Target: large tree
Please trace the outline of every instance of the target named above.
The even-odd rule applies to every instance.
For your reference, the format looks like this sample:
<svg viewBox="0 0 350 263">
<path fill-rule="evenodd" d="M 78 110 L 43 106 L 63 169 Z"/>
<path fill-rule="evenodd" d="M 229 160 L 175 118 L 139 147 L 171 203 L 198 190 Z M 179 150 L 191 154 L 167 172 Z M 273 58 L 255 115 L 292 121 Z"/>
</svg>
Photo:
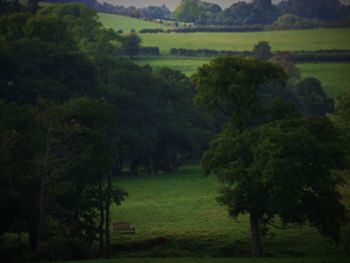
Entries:
<svg viewBox="0 0 350 263">
<path fill-rule="evenodd" d="M 135 56 L 138 55 L 142 40 L 141 39 L 136 33 L 131 33 L 124 37 L 122 44 L 123 49 L 124 53 L 130 57 L 130 58 Z"/>
<path fill-rule="evenodd" d="M 268 226 L 276 226 L 276 222 L 298 224 L 309 224 L 317 228 L 322 235 L 329 236 L 338 242 L 341 228 L 347 221 L 347 212 L 341 201 L 341 197 L 337 187 L 343 183 L 341 178 L 332 173 L 332 169 L 337 169 L 344 166 L 343 152 L 340 146 L 335 129 L 330 121 L 325 118 L 281 121 L 263 125 L 257 129 L 248 129 L 240 133 L 234 126 L 228 125 L 215 141 L 213 141 L 210 148 L 203 156 L 202 163 L 206 173 L 213 173 L 221 179 L 223 186 L 219 201 L 227 206 L 231 217 L 236 218 L 242 214 L 249 214 L 251 233 L 252 255 L 257 256 L 262 256 L 261 236 Z"/>
<path fill-rule="evenodd" d="M 323 234 L 338 240 L 340 227 L 347 221 L 345 208 L 340 202 L 341 197 L 336 187 L 342 182 L 340 178 L 332 174 L 332 170 L 343 166 L 343 153 L 340 148 L 336 132 L 331 122 L 324 118 L 316 119 L 294 119 L 297 115 L 293 109 L 280 100 L 267 107 L 257 94 L 267 86 L 278 89 L 276 83 L 284 84 L 285 74 L 281 68 L 270 63 L 252 59 L 229 57 L 222 57 L 214 60 L 208 65 L 202 66 L 193 77 L 197 90 L 194 103 L 212 114 L 222 113 L 227 115 L 227 122 L 224 129 L 203 156 L 202 165 L 207 173 L 213 173 L 221 179 L 224 186 L 219 201 L 227 206 L 232 217 L 236 217 L 241 214 L 249 214 L 251 230 L 252 252 L 254 256 L 262 256 L 261 238 L 262 232 L 278 218 L 284 223 L 304 224 L 308 221 Z"/>
<path fill-rule="evenodd" d="M 286 78 L 285 72 L 277 65 L 270 63 L 247 58 L 227 56 L 223 56 L 212 60 L 209 64 L 201 66 L 193 76 L 193 81 L 196 87 L 196 94 L 194 98 L 194 104 L 210 114 L 214 115 L 219 113 L 224 114 L 235 124 L 237 128 L 241 131 L 251 126 L 262 114 L 262 104 L 257 95 L 264 85 L 275 83 L 274 84 L 284 85 Z"/>
</svg>

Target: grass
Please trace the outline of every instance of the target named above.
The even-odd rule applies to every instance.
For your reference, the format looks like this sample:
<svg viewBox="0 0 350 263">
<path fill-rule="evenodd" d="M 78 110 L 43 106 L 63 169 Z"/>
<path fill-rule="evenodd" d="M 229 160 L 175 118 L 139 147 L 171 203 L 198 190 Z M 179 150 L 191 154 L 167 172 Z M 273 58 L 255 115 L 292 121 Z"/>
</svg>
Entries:
<svg viewBox="0 0 350 263">
<path fill-rule="evenodd" d="M 249 224 L 247 216 L 241 216 L 236 221 L 229 218 L 225 207 L 219 206 L 215 199 L 218 195 L 219 185 L 216 178 L 204 176 L 197 165 L 187 165 L 176 173 L 168 175 L 164 174 L 150 177 L 144 176 L 129 178 L 121 178 L 119 182 L 129 193 L 128 199 L 119 207 L 112 207 L 112 221 L 125 221 L 136 225 L 136 234 L 114 234 L 112 238 L 113 244 L 113 250 L 116 256 L 124 258 L 135 257 L 149 258 L 160 257 L 243 257 L 250 254 L 249 233 Z M 295 227 L 285 230 L 272 229 L 270 233 L 263 241 L 265 255 L 272 257 L 296 257 L 337 258 L 350 241 L 350 226 L 346 227 L 343 232 L 345 238 L 339 247 L 320 236 L 314 228 L 306 227 Z M 345 203 L 350 209 L 350 189 L 347 185 L 343 190 Z M 275 262 L 297 262 L 299 261 L 284 261 Z"/>
<path fill-rule="evenodd" d="M 350 257 L 338 257 L 334 258 L 314 257 L 307 258 L 303 257 L 293 257 L 291 258 L 262 258 L 258 259 L 250 258 L 235 258 L 234 260 L 231 258 L 169 258 L 164 258 L 160 259 L 155 258 L 135 259 L 121 259 L 99 260 L 93 260 L 79 261 L 81 263 L 85 262 L 90 263 L 152 263 L 234 263 L 295 263 L 349 263 Z M 72 263 L 77 261 L 66 261 L 66 263 Z"/>
<path fill-rule="evenodd" d="M 308 77 L 315 77 L 321 81 L 326 92 L 332 97 L 336 97 L 348 92 L 350 92 L 350 63 L 325 63 L 315 64 L 310 63 L 306 64 L 298 64 L 303 78 Z M 188 58 L 182 57 L 160 56 L 162 57 L 144 58 L 140 58 L 134 61 L 138 64 L 143 65 L 148 64 L 155 68 L 166 67 L 181 71 L 190 77 L 195 72 L 198 67 L 210 61 L 210 58 Z"/>
<path fill-rule="evenodd" d="M 102 13 L 98 13 L 98 16 L 101 23 L 107 28 L 111 28 L 117 31 L 121 30 L 124 32 L 130 32 L 133 28 L 133 30 L 138 31 L 145 28 L 149 29 L 154 28 L 160 28 L 165 29 L 170 27 L 168 27 L 158 23 L 146 21 L 139 19 L 124 16 L 112 14 Z"/>
<path fill-rule="evenodd" d="M 157 69 L 163 67 L 168 67 L 172 69 L 181 71 L 182 72 L 188 76 L 190 76 L 195 72 L 198 67 L 204 64 L 209 63 L 210 59 L 211 58 L 200 58 L 182 57 L 163 56 L 159 57 L 154 57 L 140 58 L 135 60 L 136 63 L 140 65 L 144 65 L 148 64 L 152 66 L 153 68 Z"/>
<path fill-rule="evenodd" d="M 309 50 L 332 49 L 350 49 L 350 29 L 341 29 L 324 29 L 302 30 L 272 31 L 260 32 L 226 33 L 168 33 L 142 34 L 143 46 L 155 46 L 159 47 L 162 54 L 165 55 L 169 54 L 171 48 L 205 49 L 228 50 L 252 50 L 254 45 L 258 42 L 264 40 L 269 42 L 273 50 Z M 100 20 L 105 27 L 127 32 L 133 29 L 137 31 L 144 28 L 168 28 L 167 26 L 160 24 L 129 17 L 111 14 L 98 13 Z"/>
<path fill-rule="evenodd" d="M 331 97 L 336 97 L 350 92 L 350 63 L 326 63 L 322 64 L 300 64 L 299 67 L 301 69 L 302 77 L 315 77 L 321 81 L 324 88 Z"/>
<path fill-rule="evenodd" d="M 312 30 L 300 30 L 278 31 L 274 31 L 246 33 L 176 33 L 142 34 L 143 45 L 148 46 L 158 46 L 163 55 L 169 54 L 170 48 L 206 49 L 225 50 L 252 50 L 254 45 L 258 42 L 264 40 L 269 42 L 273 50 L 309 50 L 332 49 L 350 49 L 350 29 L 316 29 Z"/>
</svg>

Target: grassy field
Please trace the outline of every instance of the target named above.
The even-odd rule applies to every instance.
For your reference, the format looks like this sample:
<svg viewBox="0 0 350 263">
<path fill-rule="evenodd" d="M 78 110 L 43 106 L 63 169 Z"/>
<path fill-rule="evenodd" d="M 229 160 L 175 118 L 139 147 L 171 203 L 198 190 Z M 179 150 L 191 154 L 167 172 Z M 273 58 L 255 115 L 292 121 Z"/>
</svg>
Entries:
<svg viewBox="0 0 350 263">
<path fill-rule="evenodd" d="M 302 77 L 315 77 L 319 79 L 322 83 L 324 87 L 328 94 L 332 97 L 336 97 L 341 95 L 345 93 L 350 93 L 350 63 L 326 63 L 324 64 L 300 64 L 299 67 L 301 69 Z"/>
<path fill-rule="evenodd" d="M 350 257 L 334 257 L 336 258 L 312 257 L 308 258 L 302 257 L 282 258 L 262 258 L 258 259 L 250 258 L 234 258 L 236 259 L 228 258 L 167 258 L 158 259 L 156 258 L 142 259 L 122 259 L 98 260 L 93 260 L 79 261 L 81 263 L 85 262 L 90 263 L 349 263 Z M 65 261 L 67 263 L 73 263 L 78 261 Z"/>
<path fill-rule="evenodd" d="M 218 195 L 219 185 L 216 178 L 204 176 L 197 165 L 187 165 L 174 174 L 153 176 L 152 177 L 144 176 L 120 179 L 119 183 L 129 192 L 129 196 L 123 205 L 112 209 L 112 221 L 125 221 L 134 224 L 136 228 L 136 234 L 113 234 L 113 250 L 116 256 L 125 258 L 136 257 L 148 258 L 161 257 L 241 257 L 250 255 L 249 232 L 249 225 L 247 216 L 241 216 L 236 221 L 229 218 L 225 207 L 219 206 L 215 199 Z M 343 256 L 342 252 L 346 244 L 350 243 L 350 226 L 343 230 L 345 238 L 339 247 L 320 236 L 315 229 L 308 227 L 292 227 L 287 230 L 272 230 L 263 241 L 265 255 L 272 257 L 299 257 L 330 258 Z M 343 191 L 345 204 L 350 208 L 350 189 L 348 185 Z M 289 259 L 276 262 L 300 262 Z M 256 262 L 246 259 L 236 262 Z M 173 262 L 165 260 L 153 262 Z M 269 260 L 260 262 L 275 262 Z M 215 262 L 209 260 L 203 262 Z M 173 261 L 177 262 L 188 262 L 186 261 Z"/>
<path fill-rule="evenodd" d="M 308 77 L 315 77 L 319 79 L 322 83 L 325 90 L 331 97 L 336 97 L 350 91 L 350 63 L 327 63 L 313 64 L 299 64 L 298 67 L 300 68 L 303 78 Z M 150 58 L 141 58 L 134 61 L 140 65 L 144 65 L 148 64 L 155 68 L 166 67 L 181 71 L 188 76 L 192 75 L 196 70 L 200 66 L 210 61 L 210 58 L 194 58 L 174 57 L 170 57 L 162 56 L 164 57 Z"/>
<path fill-rule="evenodd" d="M 169 50 L 174 47 L 195 49 L 204 48 L 222 50 L 251 50 L 258 41 L 265 40 L 269 42 L 273 50 L 309 50 L 332 49 L 350 49 L 350 29 L 317 29 L 313 30 L 298 30 L 242 33 L 178 33 L 142 34 L 143 46 L 156 46 L 160 47 L 161 53 L 165 55 L 169 54 Z M 326 64 L 299 64 L 303 77 L 315 77 L 320 79 L 329 95 L 335 97 L 349 91 L 350 75 L 350 64 L 342 63 L 332 63 Z M 156 68 L 162 67 L 166 66 L 183 72 L 189 76 L 201 65 L 208 62 L 210 58 L 178 58 L 163 56 L 158 58 L 144 58 L 136 60 L 136 63 L 143 65 L 148 64 Z M 142 28 L 155 28 L 164 27 L 163 25 L 132 18 L 110 14 L 105 14 L 99 13 L 100 21 L 107 27 L 117 29 L 121 29 L 126 32 L 132 29 L 138 30 Z"/>
<path fill-rule="evenodd" d="M 268 41 L 274 50 L 309 50 L 332 49 L 350 49 L 350 29 L 316 29 L 312 30 L 298 30 L 278 31 L 239 33 L 171 33 L 149 34 L 142 34 L 143 46 L 159 46 L 162 54 L 168 54 L 171 48 L 180 48 L 199 49 L 204 48 L 220 50 L 251 50 L 256 43 L 263 40 Z M 120 29 L 127 32 L 134 28 L 137 31 L 143 28 L 166 28 L 165 26 L 157 23 L 149 22 L 133 18 L 111 14 L 99 13 L 100 20 L 106 28 Z"/>
<path fill-rule="evenodd" d="M 162 28 L 164 29 L 169 28 L 161 24 L 142 20 L 129 17 L 112 14 L 101 13 L 97 13 L 101 23 L 107 28 L 111 28 L 117 31 L 119 30 L 123 30 L 123 32 L 130 32 L 133 28 L 133 30 L 138 31 L 141 29 L 148 28 L 146 29 L 155 28 Z"/>
<path fill-rule="evenodd" d="M 171 48 L 205 49 L 228 50 L 252 50 L 254 45 L 258 42 L 264 40 L 269 42 L 273 50 L 309 50 L 332 49 L 350 49 L 350 29 L 317 29 L 313 30 L 298 30 L 259 32 L 247 33 L 176 33 L 142 34 L 143 45 L 148 46 L 159 46 L 162 54 L 168 54 Z"/>
<path fill-rule="evenodd" d="M 135 60 L 136 63 L 140 65 L 144 65 L 148 64 L 154 68 L 157 69 L 163 67 L 168 67 L 175 70 L 178 70 L 184 73 L 188 76 L 190 76 L 195 72 L 198 67 L 209 62 L 211 58 L 199 58 L 183 57 L 161 56 L 162 57 L 158 57 L 140 58 Z"/>
</svg>

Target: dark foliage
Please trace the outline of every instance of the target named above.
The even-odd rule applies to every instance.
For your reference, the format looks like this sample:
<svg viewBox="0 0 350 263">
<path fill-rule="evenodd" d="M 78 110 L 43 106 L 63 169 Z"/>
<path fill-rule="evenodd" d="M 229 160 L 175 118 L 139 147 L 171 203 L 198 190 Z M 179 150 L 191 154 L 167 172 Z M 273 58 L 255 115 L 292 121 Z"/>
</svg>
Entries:
<svg viewBox="0 0 350 263">
<path fill-rule="evenodd" d="M 292 14 L 306 18 L 313 19 L 318 19 L 322 21 L 330 21 L 341 20 L 345 18 L 350 16 L 350 7 L 342 5 L 338 0 L 289 0 L 287 1 L 283 1 L 279 4 L 279 8 L 282 13 L 288 13 Z"/>
<path fill-rule="evenodd" d="M 0 204 L 7 211 L 0 221 L 0 234 L 15 231 L 28 233 L 33 259 L 58 260 L 88 258 L 91 254 L 91 245 L 95 240 L 99 241 L 101 255 L 110 256 L 110 207 L 112 203 L 121 204 L 127 194 L 112 182 L 114 177 L 127 170 L 130 175 L 137 175 L 142 166 L 150 174 L 176 170 L 182 161 L 197 158 L 206 147 L 212 135 L 211 124 L 190 105 L 195 92 L 188 78 L 180 72 L 164 69 L 155 72 L 149 67 L 140 67 L 123 58 L 116 56 L 116 51 L 121 45 L 128 55 L 160 55 L 157 47 L 141 48 L 138 36 L 134 34 L 124 37 L 103 28 L 97 20 L 96 12 L 82 5 L 68 5 L 51 5 L 43 8 L 34 15 L 27 13 L 17 13 L 1 16 L 0 21 L 0 190 L 1 197 Z M 14 255 L 8 259 L 15 261 L 29 259 Z M 0 251 L 7 258 L 6 251 Z"/>
<path fill-rule="evenodd" d="M 151 6 L 144 8 L 137 8 L 133 6 L 126 7 L 122 6 L 115 5 L 105 2 L 101 3 L 96 0 L 45 0 L 45 2 L 60 3 L 80 3 L 85 5 L 92 9 L 94 9 L 99 12 L 110 13 L 139 18 L 140 17 L 151 19 L 165 19 L 169 18 L 170 14 L 169 9 L 165 5 L 161 6 Z"/>
</svg>

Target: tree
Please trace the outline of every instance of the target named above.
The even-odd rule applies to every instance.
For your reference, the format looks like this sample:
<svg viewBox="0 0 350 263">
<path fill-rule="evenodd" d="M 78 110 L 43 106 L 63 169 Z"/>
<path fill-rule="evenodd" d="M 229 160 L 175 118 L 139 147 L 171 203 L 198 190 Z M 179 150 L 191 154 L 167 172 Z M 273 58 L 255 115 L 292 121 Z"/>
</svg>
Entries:
<svg viewBox="0 0 350 263">
<path fill-rule="evenodd" d="M 325 118 L 317 119 L 299 119 L 275 122 L 263 125 L 256 129 L 248 129 L 240 133 L 232 124 L 228 124 L 222 133 L 212 143 L 209 149 L 203 156 L 202 165 L 207 173 L 213 173 L 219 177 L 224 186 L 218 201 L 227 206 L 231 217 L 235 218 L 241 214 L 249 214 L 251 231 L 252 255 L 257 256 L 262 256 L 261 237 L 264 232 L 268 230 L 268 226 L 276 226 L 275 220 L 279 218 L 283 226 L 289 223 L 301 225 L 307 223 L 317 228 L 320 233 L 337 241 L 339 240 L 340 229 L 347 221 L 347 212 L 341 201 L 341 197 L 337 187 L 343 183 L 341 178 L 332 173 L 332 169 L 338 169 L 344 167 L 343 152 L 339 143 L 335 129 L 331 122 Z"/>
<path fill-rule="evenodd" d="M 40 172 L 40 164 L 39 159 L 42 148 L 41 137 L 41 133 L 36 116 L 37 112 L 35 108 L 28 106 L 20 106 L 13 103 L 8 103 L 0 100 L 0 191 L 1 195 L 0 204 L 7 211 L 0 219 L 0 234 L 4 233 L 15 226 L 17 226 L 17 231 L 28 231 L 30 247 L 34 250 L 37 244 L 37 224 L 38 202 L 40 183 L 39 170 Z"/>
<path fill-rule="evenodd" d="M 122 44 L 123 49 L 126 55 L 127 55 L 130 57 L 136 56 L 138 54 L 141 43 L 141 40 L 139 36 L 135 33 L 129 33 L 128 35 L 124 37 Z"/>
<path fill-rule="evenodd" d="M 207 65 L 201 66 L 193 76 L 193 81 L 196 87 L 196 94 L 193 100 L 194 104 L 208 113 L 214 115 L 219 113 L 224 114 L 232 121 L 237 128 L 241 131 L 251 126 L 256 119 L 262 115 L 262 105 L 257 96 L 258 92 L 262 89 L 263 85 L 271 83 L 277 83 L 283 86 L 286 80 L 286 76 L 282 68 L 269 62 L 265 62 L 254 59 L 228 56 L 223 56 L 213 60 Z"/>
<path fill-rule="evenodd" d="M 294 82 L 298 80 L 299 80 L 301 76 L 299 68 L 296 65 L 296 60 L 294 56 L 289 52 L 285 51 L 279 51 L 278 53 L 277 51 L 269 61 L 278 65 L 282 67 L 288 76 L 289 78 L 289 82 L 295 83 Z"/>
<path fill-rule="evenodd" d="M 286 13 L 278 17 L 278 18 L 274 23 L 275 27 L 276 25 L 278 29 L 301 29 L 316 28 L 321 26 L 322 22 L 317 19 L 310 19 L 291 14 Z"/>
<path fill-rule="evenodd" d="M 39 207 L 38 250 L 42 250 L 42 239 L 51 242 L 52 237 L 56 237 L 57 226 L 61 227 L 60 237 L 68 239 L 76 238 L 90 245 L 95 239 L 97 234 L 96 222 L 99 221 L 99 230 L 100 242 L 105 244 L 105 255 L 109 256 L 110 250 L 110 205 L 114 202 L 120 204 L 127 194 L 122 189 L 112 186 L 112 175 L 115 164 L 114 156 L 119 147 L 115 144 L 116 122 L 116 113 L 114 107 L 102 100 L 85 97 L 70 99 L 62 105 L 54 105 L 47 108 L 42 117 L 44 123 L 45 137 L 44 143 L 46 149 L 43 154 Z M 76 202 L 70 202 L 73 198 Z"/>
<path fill-rule="evenodd" d="M 306 78 L 297 83 L 293 88 L 297 97 L 300 111 L 307 116 L 322 116 L 328 113 L 332 113 L 334 110 L 334 104 L 332 99 L 328 97 L 324 90 L 322 88 L 321 82 L 315 78 Z"/>
<path fill-rule="evenodd" d="M 336 107 L 335 114 L 335 124 L 339 130 L 340 132 L 342 142 L 340 143 L 342 144 L 347 156 L 348 162 L 350 161 L 350 94 L 346 94 L 336 100 L 335 109 Z"/>
<path fill-rule="evenodd" d="M 349 8 L 338 0 L 322 0 L 314 1 L 296 0 L 292 0 L 294 1 L 288 0 L 290 1 L 281 1 L 278 6 L 282 13 L 288 13 L 311 19 L 317 18 L 323 21 L 331 21 L 340 20 L 346 18 L 349 14 Z"/>
<path fill-rule="evenodd" d="M 230 7 L 225 9 L 223 13 L 224 23 L 232 25 L 232 24 L 237 25 L 269 24 L 276 20 L 278 16 L 279 11 L 276 6 L 272 4 L 271 0 L 254 0 L 249 3 L 242 1 L 233 4 Z"/>
<path fill-rule="evenodd" d="M 198 0 L 182 0 L 180 4 L 176 9 L 173 14 L 173 15 L 177 20 L 187 22 L 192 22 L 197 23 L 206 24 L 210 21 L 216 16 L 222 12 L 221 8 L 219 5 Z"/>
<path fill-rule="evenodd" d="M 223 113 L 227 115 L 227 121 L 224 129 L 212 143 L 209 149 L 202 157 L 202 165 L 206 173 L 213 173 L 220 178 L 224 186 L 219 201 L 227 206 L 231 216 L 236 217 L 241 214 L 250 214 L 252 253 L 256 257 L 262 255 L 261 237 L 269 225 L 275 225 L 274 221 L 277 217 L 284 223 L 303 224 L 309 222 L 323 234 L 338 240 L 340 228 L 347 220 L 345 207 L 340 203 L 341 197 L 336 187 L 342 183 L 341 179 L 332 173 L 332 169 L 338 169 L 344 166 L 343 152 L 339 145 L 337 134 L 331 122 L 327 118 L 305 119 L 298 119 L 292 107 L 287 107 L 279 102 L 272 105 L 272 113 L 263 109 L 262 101 L 257 95 L 266 86 L 277 87 L 270 82 L 284 83 L 286 76 L 281 68 L 270 63 L 252 59 L 231 57 L 221 57 L 199 68 L 193 79 L 198 91 L 193 102 L 211 114 Z M 263 118 L 267 114 L 271 114 L 271 118 Z"/>
<path fill-rule="evenodd" d="M 253 50 L 253 54 L 257 59 L 266 60 L 270 59 L 272 56 L 271 47 L 267 41 L 260 41 L 254 46 Z"/>
</svg>

